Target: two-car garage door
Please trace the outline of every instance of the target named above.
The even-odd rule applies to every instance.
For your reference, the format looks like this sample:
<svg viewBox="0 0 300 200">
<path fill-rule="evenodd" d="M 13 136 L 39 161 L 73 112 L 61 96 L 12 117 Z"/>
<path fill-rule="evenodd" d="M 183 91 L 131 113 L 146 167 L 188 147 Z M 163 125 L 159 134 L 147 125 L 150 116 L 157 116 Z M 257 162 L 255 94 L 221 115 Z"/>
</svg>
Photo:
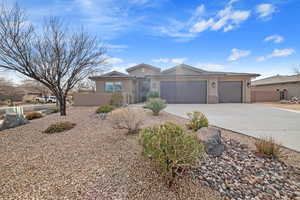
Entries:
<svg viewBox="0 0 300 200">
<path fill-rule="evenodd" d="M 160 92 L 161 98 L 166 100 L 168 102 L 166 103 L 183 104 L 205 104 L 207 101 L 207 81 L 203 80 L 205 81 L 161 81 L 160 84 Z"/>
<path fill-rule="evenodd" d="M 203 104 L 207 103 L 207 81 L 203 80 L 204 81 L 160 81 L 160 92 L 161 98 L 166 99 L 167 103 L 182 104 Z M 219 103 L 242 103 L 242 81 L 218 81 L 218 95 Z"/>
</svg>

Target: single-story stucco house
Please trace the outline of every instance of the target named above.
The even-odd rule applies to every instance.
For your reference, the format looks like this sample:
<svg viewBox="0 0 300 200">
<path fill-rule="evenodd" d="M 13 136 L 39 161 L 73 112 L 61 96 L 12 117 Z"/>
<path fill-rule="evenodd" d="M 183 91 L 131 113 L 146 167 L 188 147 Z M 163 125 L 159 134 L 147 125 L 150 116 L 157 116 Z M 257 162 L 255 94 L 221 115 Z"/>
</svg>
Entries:
<svg viewBox="0 0 300 200">
<path fill-rule="evenodd" d="M 208 71 L 193 67 L 185 64 L 181 64 L 171 68 L 161 71 L 161 68 L 146 64 L 140 64 L 127 69 L 128 74 L 115 71 L 99 76 L 89 77 L 96 82 L 96 90 L 94 93 L 84 94 L 75 94 L 74 99 L 75 100 L 74 105 L 82 106 L 87 105 L 91 106 L 104 104 L 108 103 L 113 92 L 121 92 L 125 103 L 137 103 L 145 101 L 147 93 L 151 91 L 155 91 L 159 93 L 161 98 L 165 99 L 169 103 L 187 104 L 240 103 L 251 103 L 251 93 L 250 89 L 251 79 L 260 75 L 258 74 L 248 73 L 218 72 Z"/>
<path fill-rule="evenodd" d="M 274 102 L 282 100 L 289 100 L 293 97 L 295 97 L 300 98 L 300 75 L 289 75 L 291 76 L 283 75 L 277 75 L 275 76 L 274 76 L 258 80 L 252 81 L 251 85 L 252 95 L 252 102 Z"/>
</svg>

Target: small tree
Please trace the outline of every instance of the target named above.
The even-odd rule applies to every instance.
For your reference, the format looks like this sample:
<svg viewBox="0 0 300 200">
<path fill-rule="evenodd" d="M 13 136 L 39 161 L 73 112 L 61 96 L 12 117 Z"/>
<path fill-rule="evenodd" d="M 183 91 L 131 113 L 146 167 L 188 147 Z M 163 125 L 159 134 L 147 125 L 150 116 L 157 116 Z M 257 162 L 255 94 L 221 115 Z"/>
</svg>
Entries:
<svg viewBox="0 0 300 200">
<path fill-rule="evenodd" d="M 104 56 L 105 50 L 103 46 L 99 44 L 98 40 L 82 30 L 70 31 L 61 20 L 52 17 L 46 20 L 43 29 L 39 32 L 35 30 L 32 24 L 28 23 L 24 11 L 16 4 L 13 8 L 7 8 L 4 4 L 0 7 L 0 68 L 17 72 L 22 74 L 43 84 L 56 96 L 59 103 L 61 115 L 66 115 L 66 98 L 70 90 L 74 88 L 80 81 L 85 79 L 91 72 L 98 69 L 100 65 L 104 63 Z"/>
</svg>

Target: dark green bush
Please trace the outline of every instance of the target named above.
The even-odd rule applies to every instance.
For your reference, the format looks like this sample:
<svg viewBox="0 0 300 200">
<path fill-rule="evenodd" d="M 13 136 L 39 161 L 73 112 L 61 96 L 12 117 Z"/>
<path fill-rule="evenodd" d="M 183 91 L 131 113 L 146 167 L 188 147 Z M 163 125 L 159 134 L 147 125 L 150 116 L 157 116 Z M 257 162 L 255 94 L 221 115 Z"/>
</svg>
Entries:
<svg viewBox="0 0 300 200">
<path fill-rule="evenodd" d="M 109 103 L 111 103 L 109 104 L 115 107 L 121 107 L 123 104 L 123 97 L 122 93 L 118 92 L 114 92 L 113 94 L 112 92 L 111 98 Z"/>
<path fill-rule="evenodd" d="M 104 106 L 99 106 L 101 107 L 97 108 L 96 112 L 97 114 L 104 113 L 108 113 L 115 109 L 115 107 L 111 105 L 102 105 Z"/>
<path fill-rule="evenodd" d="M 158 98 L 152 98 L 148 100 L 145 105 L 145 108 L 152 110 L 154 116 L 155 114 L 155 116 L 159 115 L 159 112 L 165 108 L 167 107 L 165 100 Z"/>
<path fill-rule="evenodd" d="M 40 113 L 38 112 L 30 112 L 32 113 L 27 113 L 25 116 L 26 119 L 31 120 L 41 118 L 44 116 Z"/>
<path fill-rule="evenodd" d="M 188 129 L 193 129 L 191 130 L 196 131 L 202 128 L 203 127 L 208 127 L 208 120 L 204 114 L 200 112 L 196 111 L 192 112 L 191 112 L 187 114 L 189 118 L 189 121 L 186 125 Z"/>
<path fill-rule="evenodd" d="M 159 98 L 159 93 L 155 91 L 150 91 L 147 95 L 147 100 L 151 98 Z"/>
<path fill-rule="evenodd" d="M 279 145 L 275 142 L 274 138 L 270 137 L 264 137 L 266 138 L 256 139 L 255 144 L 257 151 L 262 154 L 266 156 L 266 157 L 273 158 L 279 158 L 281 154 L 281 150 Z"/>
<path fill-rule="evenodd" d="M 49 126 L 44 132 L 45 133 L 50 134 L 62 132 L 67 131 L 75 127 L 77 125 L 74 123 L 72 123 L 68 121 L 64 121 L 62 122 L 58 122 Z"/>
<path fill-rule="evenodd" d="M 204 150 L 203 145 L 199 143 L 195 134 L 190 134 L 184 133 L 184 129 L 177 125 L 169 122 L 158 126 L 146 128 L 141 130 L 140 135 L 139 141 L 143 148 L 143 155 L 151 159 L 161 171 L 164 177 L 170 186 L 174 180 L 175 176 L 181 173 L 187 169 L 197 164 L 197 161 L 202 157 Z"/>
</svg>

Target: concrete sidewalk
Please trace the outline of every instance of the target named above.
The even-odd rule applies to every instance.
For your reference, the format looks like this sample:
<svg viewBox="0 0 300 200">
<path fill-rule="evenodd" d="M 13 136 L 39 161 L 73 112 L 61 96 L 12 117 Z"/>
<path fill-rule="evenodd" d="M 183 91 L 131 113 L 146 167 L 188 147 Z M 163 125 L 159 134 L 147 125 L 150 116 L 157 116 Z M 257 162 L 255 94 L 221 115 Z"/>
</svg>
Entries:
<svg viewBox="0 0 300 200">
<path fill-rule="evenodd" d="M 271 136 L 282 145 L 297 151 L 300 152 L 300 113 L 287 111 L 288 110 L 282 110 L 255 104 L 169 104 L 165 111 L 175 115 L 187 118 L 186 112 L 197 111 L 202 111 L 208 118 L 210 124 L 258 138 L 260 137 Z"/>
</svg>

